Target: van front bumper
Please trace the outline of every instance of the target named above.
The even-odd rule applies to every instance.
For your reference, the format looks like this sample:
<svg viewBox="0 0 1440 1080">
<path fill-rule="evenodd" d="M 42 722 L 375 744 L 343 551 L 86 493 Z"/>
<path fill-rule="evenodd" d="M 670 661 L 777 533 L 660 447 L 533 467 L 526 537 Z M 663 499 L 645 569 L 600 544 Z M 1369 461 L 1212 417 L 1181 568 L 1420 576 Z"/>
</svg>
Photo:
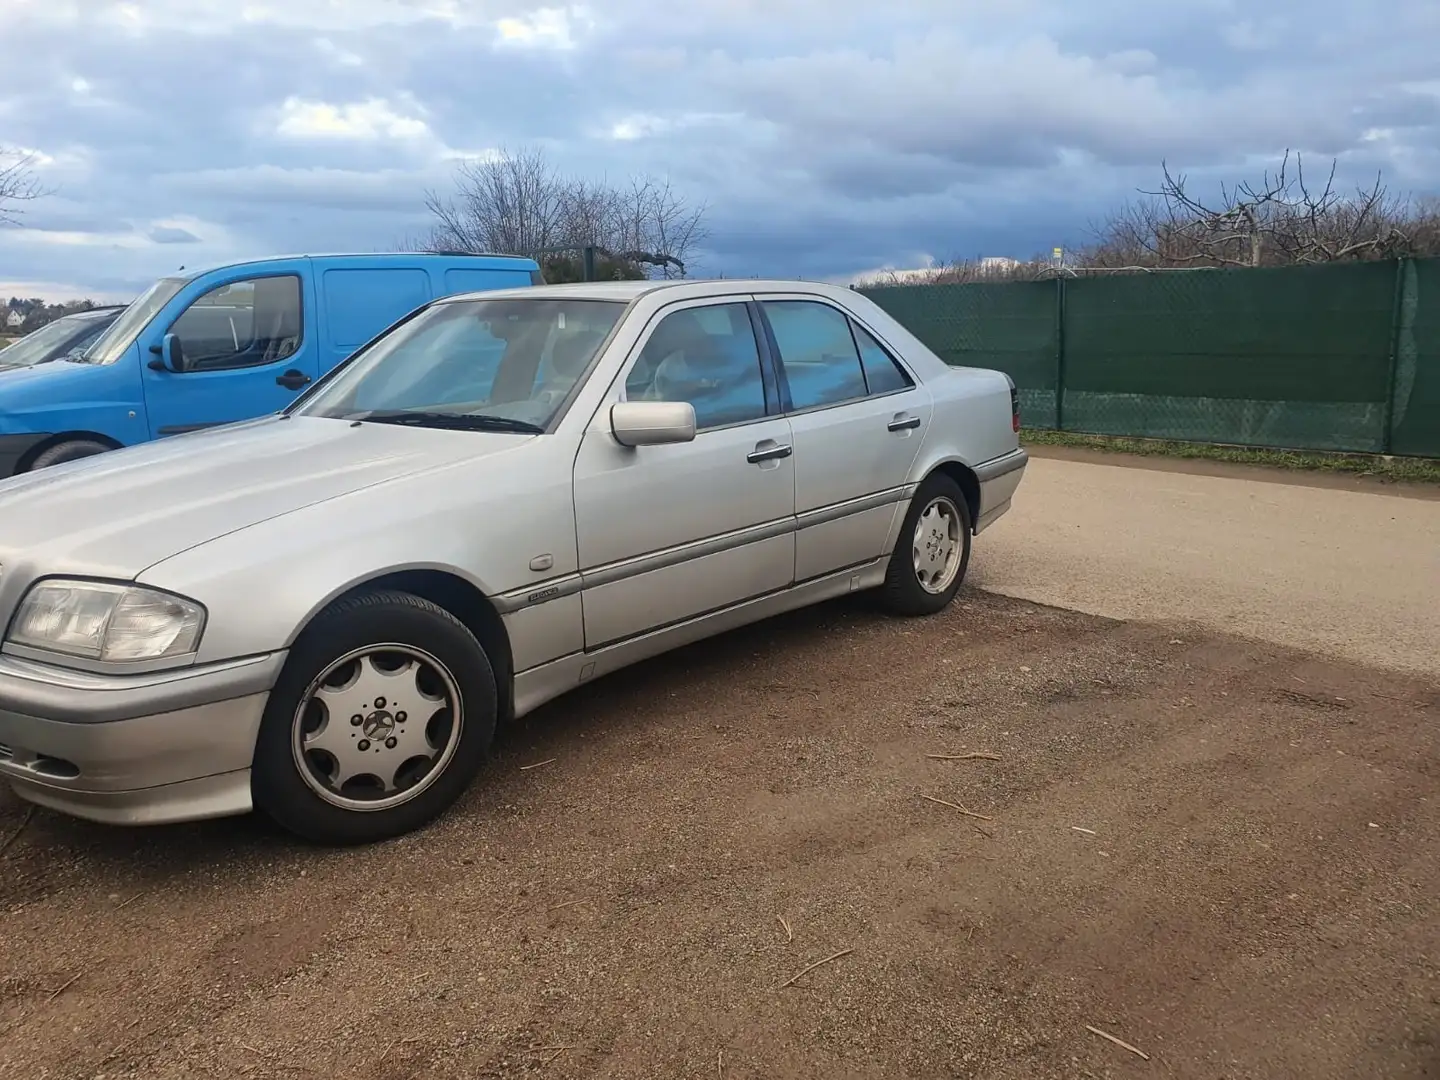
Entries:
<svg viewBox="0 0 1440 1080">
<path fill-rule="evenodd" d="M 0 435 L 0 480 L 13 476 L 19 463 L 30 450 L 51 437 L 49 433 L 18 434 Z"/>
<path fill-rule="evenodd" d="M 113 824 L 157 824 L 242 814 L 251 811 L 250 768 L 265 704 L 287 654 L 277 653 L 166 673 L 118 676 L 89 674 L 0 654 L 0 776 L 24 800 L 86 819 Z"/>
</svg>

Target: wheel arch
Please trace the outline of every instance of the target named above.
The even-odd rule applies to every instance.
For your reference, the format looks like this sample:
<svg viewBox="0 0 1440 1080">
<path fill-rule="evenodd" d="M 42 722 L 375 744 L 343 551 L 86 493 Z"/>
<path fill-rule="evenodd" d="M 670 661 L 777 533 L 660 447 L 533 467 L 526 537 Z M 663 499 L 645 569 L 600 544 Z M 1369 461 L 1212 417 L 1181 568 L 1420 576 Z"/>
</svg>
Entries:
<svg viewBox="0 0 1440 1080">
<path fill-rule="evenodd" d="M 121 449 L 125 445 L 112 437 L 96 431 L 80 430 L 72 430 L 51 435 L 27 450 L 17 463 L 16 474 L 29 472 L 35 459 L 50 448 L 71 441 L 92 441 L 104 444 L 111 450 Z"/>
<path fill-rule="evenodd" d="M 932 466 L 922 477 L 921 482 L 936 473 L 945 475 L 959 486 L 965 500 L 970 519 L 970 526 L 972 533 L 980 516 L 981 506 L 981 494 L 978 476 L 969 465 L 957 458 L 941 460 Z"/>
<path fill-rule="evenodd" d="M 351 584 L 329 598 L 312 612 L 296 630 L 296 637 L 306 629 L 322 611 L 338 601 L 363 593 L 381 590 L 393 590 L 412 594 L 437 605 L 459 620 L 475 637 L 485 651 L 495 673 L 499 723 L 506 723 L 513 717 L 514 701 L 513 656 L 509 636 L 498 610 L 481 589 L 460 575 L 443 569 L 425 567 L 389 571 Z"/>
</svg>

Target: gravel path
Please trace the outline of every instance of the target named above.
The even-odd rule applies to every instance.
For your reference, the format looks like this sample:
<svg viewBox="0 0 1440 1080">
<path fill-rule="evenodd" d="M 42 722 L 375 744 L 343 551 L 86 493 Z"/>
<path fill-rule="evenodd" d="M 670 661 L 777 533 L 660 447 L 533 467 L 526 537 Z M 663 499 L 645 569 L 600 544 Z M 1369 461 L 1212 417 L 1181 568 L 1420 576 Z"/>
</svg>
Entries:
<svg viewBox="0 0 1440 1080">
<path fill-rule="evenodd" d="M 969 581 L 991 591 L 1114 618 L 1193 620 L 1210 627 L 1417 673 L 1440 674 L 1440 501 L 1391 491 L 1289 484 L 1233 476 L 1200 475 L 1166 468 L 1161 462 L 1135 467 L 1034 457 L 1010 514 L 978 538 Z"/>
<path fill-rule="evenodd" d="M 248 819 L 145 831 L 103 828 L 0 800 L 0 1080 L 271 1080 L 611 1080 L 714 1077 L 718 1080 L 1126 1080 L 1403 1080 L 1437 1075 L 1440 1053 L 1440 681 L 1215 632 L 1218 624 L 1356 654 L 1382 651 L 1390 633 L 1409 664 L 1435 660 L 1435 534 L 1438 503 L 1039 460 L 1012 517 L 981 537 L 973 567 L 989 588 L 1030 589 L 1052 602 L 1181 620 L 1129 623 L 970 589 L 937 618 L 893 621 L 851 600 L 769 621 L 634 668 L 551 705 L 509 733 L 462 803 L 428 831 L 363 850 L 315 851 Z M 1084 508 L 1112 503 L 1110 520 Z"/>
</svg>

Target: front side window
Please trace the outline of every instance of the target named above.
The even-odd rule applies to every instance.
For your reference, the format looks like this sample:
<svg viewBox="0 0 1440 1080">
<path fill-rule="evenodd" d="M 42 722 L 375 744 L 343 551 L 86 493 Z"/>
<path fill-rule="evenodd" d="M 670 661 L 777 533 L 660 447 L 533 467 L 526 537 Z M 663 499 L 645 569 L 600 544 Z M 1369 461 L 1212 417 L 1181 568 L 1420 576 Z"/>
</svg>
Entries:
<svg viewBox="0 0 1440 1080">
<path fill-rule="evenodd" d="M 746 303 L 726 303 L 681 309 L 664 316 L 656 326 L 626 379 L 625 396 L 628 400 L 688 402 L 695 408 L 697 430 L 762 419 L 767 414 L 764 383 L 758 346 Z"/>
<path fill-rule="evenodd" d="M 180 340 L 187 371 L 201 372 L 251 367 L 281 362 L 299 351 L 303 330 L 301 283 L 298 276 L 286 275 L 233 282 L 209 290 L 190 305 L 168 329 Z"/>
<path fill-rule="evenodd" d="M 383 336 L 292 410 L 292 414 L 475 429 L 544 430 L 562 406 L 624 312 L 626 305 L 609 300 L 513 299 L 450 301 L 435 304 Z"/>
<path fill-rule="evenodd" d="M 816 301 L 763 301 L 763 308 L 770 322 L 789 389 L 793 408 L 798 411 L 866 397 L 865 377 L 847 316 L 837 309 Z"/>
</svg>

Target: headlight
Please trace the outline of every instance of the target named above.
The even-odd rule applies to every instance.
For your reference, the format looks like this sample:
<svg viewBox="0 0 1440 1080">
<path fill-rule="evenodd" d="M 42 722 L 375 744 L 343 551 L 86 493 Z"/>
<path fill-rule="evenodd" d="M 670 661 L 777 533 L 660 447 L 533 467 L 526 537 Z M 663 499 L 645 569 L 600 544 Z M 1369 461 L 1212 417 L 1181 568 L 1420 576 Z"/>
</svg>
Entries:
<svg viewBox="0 0 1440 1080">
<path fill-rule="evenodd" d="M 14 644 L 107 663 L 151 661 L 188 654 L 197 649 L 206 614 L 198 604 L 164 593 L 136 586 L 69 580 L 47 580 L 35 585 L 25 597 L 12 624 L 7 640 Z"/>
</svg>

